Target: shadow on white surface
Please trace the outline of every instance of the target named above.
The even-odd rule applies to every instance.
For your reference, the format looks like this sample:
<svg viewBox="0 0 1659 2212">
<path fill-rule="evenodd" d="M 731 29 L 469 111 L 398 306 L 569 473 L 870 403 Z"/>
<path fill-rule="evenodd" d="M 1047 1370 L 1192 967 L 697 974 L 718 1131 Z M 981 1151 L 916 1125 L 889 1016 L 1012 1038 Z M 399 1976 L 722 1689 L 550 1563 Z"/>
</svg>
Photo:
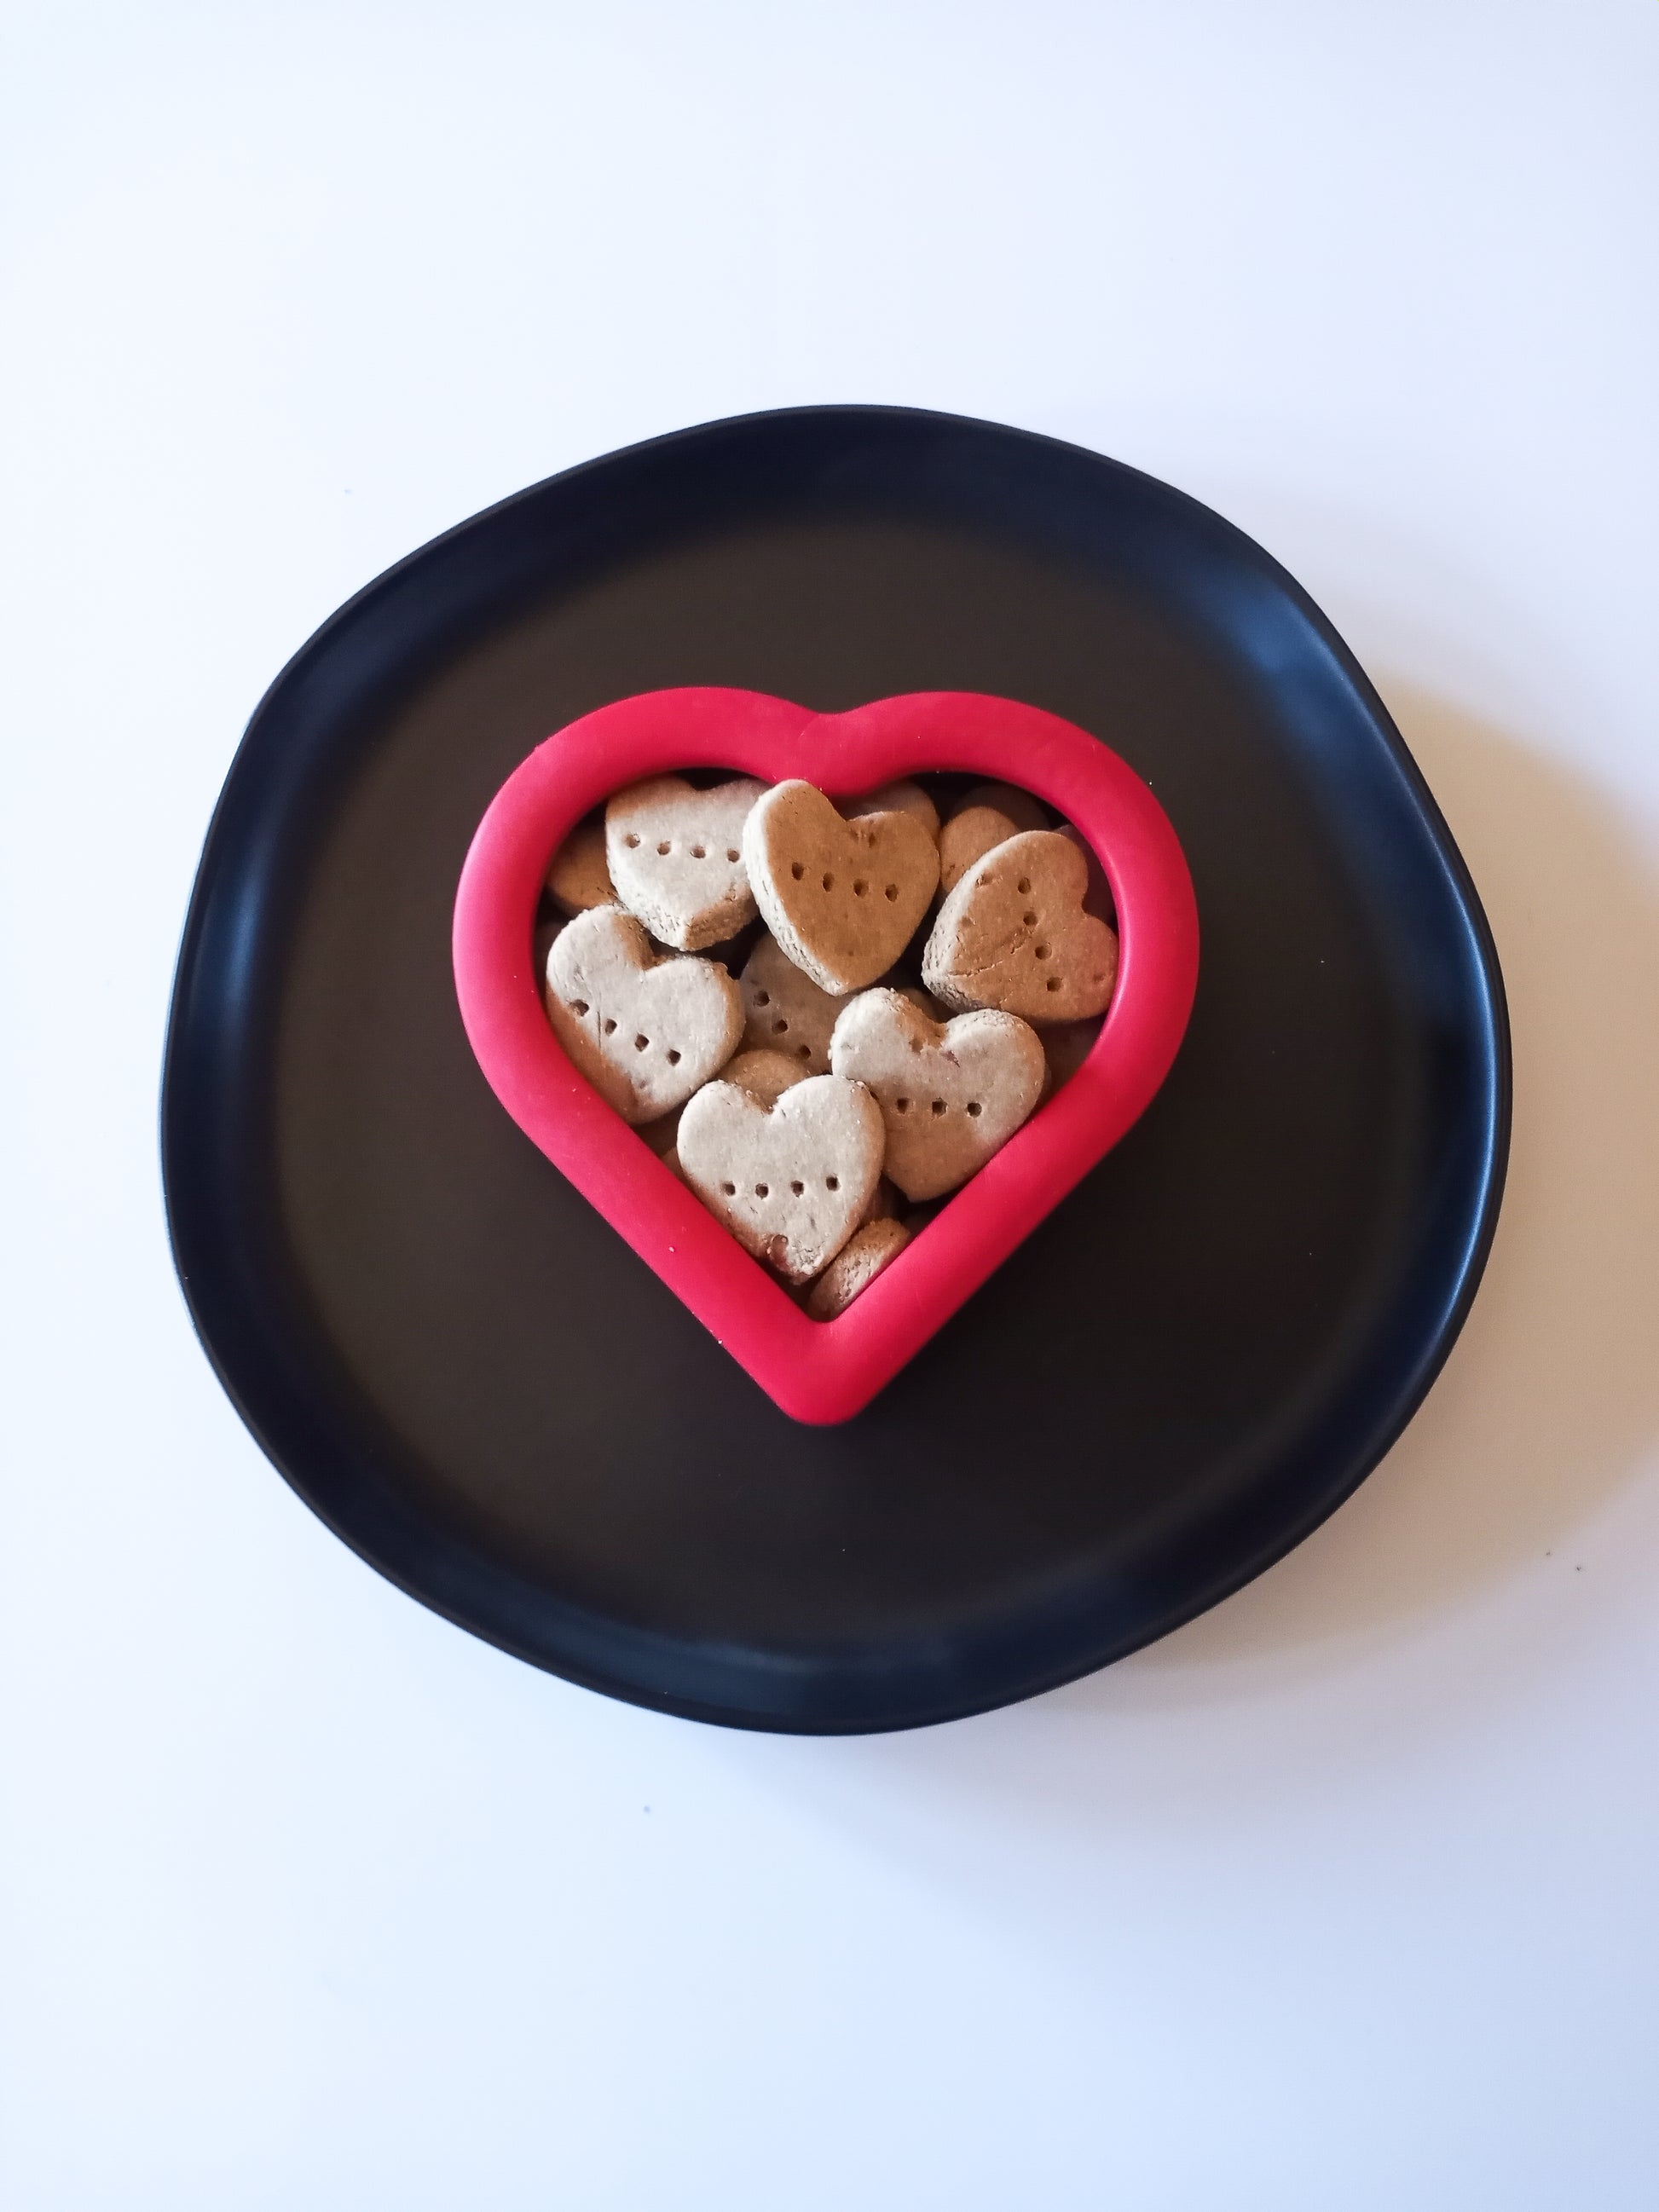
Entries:
<svg viewBox="0 0 1659 2212">
<path fill-rule="evenodd" d="M 1467 1327 L 1425 1405 L 1385 1462 L 1337 1515 L 1285 1560 L 1220 1607 L 1120 1667 L 1054 1693 L 1054 1703 L 1115 1711 L 1146 1699 L 1209 1702 L 1260 1688 L 1261 1674 L 1322 1671 L 1431 1616 L 1460 1608 L 1533 1563 L 1578 1573 L 1574 1541 L 1643 1463 L 1659 1433 L 1659 898 L 1651 866 L 1611 806 L 1583 781 L 1446 703 L 1409 688 L 1382 687 L 1468 862 L 1497 938 L 1510 1002 L 1516 1069 L 1514 1139 L 1504 1204 L 1487 1273 Z"/>
</svg>

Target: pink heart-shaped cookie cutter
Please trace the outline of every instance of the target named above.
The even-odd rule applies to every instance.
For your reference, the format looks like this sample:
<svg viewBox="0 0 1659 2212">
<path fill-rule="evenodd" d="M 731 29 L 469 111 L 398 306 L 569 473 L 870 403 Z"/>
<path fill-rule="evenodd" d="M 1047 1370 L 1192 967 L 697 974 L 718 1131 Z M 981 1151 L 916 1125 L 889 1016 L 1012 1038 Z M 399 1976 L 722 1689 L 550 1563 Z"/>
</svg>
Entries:
<svg viewBox="0 0 1659 2212">
<path fill-rule="evenodd" d="M 634 696 L 588 714 L 551 735 L 507 780 L 483 818 L 463 867 L 453 919 L 454 971 L 464 1025 L 483 1071 L 506 1111 L 786 1413 L 805 1422 L 838 1422 L 859 1412 L 1133 1125 L 1163 1083 L 1185 1032 L 1197 981 L 1198 922 L 1191 878 L 1172 826 L 1146 786 L 1117 756 L 1079 726 L 1036 708 L 987 695 L 939 691 L 890 697 L 841 714 L 823 714 L 763 693 L 695 686 Z M 558 1047 L 543 1007 L 532 946 L 538 899 L 551 854 L 578 819 L 615 791 L 648 775 L 720 767 L 773 781 L 800 776 L 839 799 L 918 772 L 957 769 L 1020 785 L 1060 810 L 1100 857 L 1117 908 L 1121 961 L 1108 1018 L 1084 1066 L 964 1187 L 848 1311 L 829 1323 L 811 1320 L 602 1100 Z"/>
</svg>

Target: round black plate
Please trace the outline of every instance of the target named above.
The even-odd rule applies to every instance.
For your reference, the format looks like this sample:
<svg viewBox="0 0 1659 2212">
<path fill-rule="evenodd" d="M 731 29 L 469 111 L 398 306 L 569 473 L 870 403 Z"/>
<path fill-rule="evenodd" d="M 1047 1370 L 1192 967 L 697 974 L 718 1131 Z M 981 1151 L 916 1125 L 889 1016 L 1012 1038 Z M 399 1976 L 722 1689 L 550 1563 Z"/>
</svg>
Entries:
<svg viewBox="0 0 1659 2212">
<path fill-rule="evenodd" d="M 1087 1672 L 1170 1629 L 1256 1574 L 1323 1519 L 1372 1467 L 1420 1401 L 1464 1317 L 1489 1246 L 1507 1148 L 1510 1073 L 1501 982 L 1486 921 L 1446 827 L 1379 702 L 1329 624 L 1275 562 L 1216 514 L 1158 482 L 1091 453 L 993 425 L 906 410 L 830 407 L 742 418 L 636 447 L 532 488 L 427 546 L 350 601 L 286 667 L 252 720 L 210 830 L 180 955 L 162 1098 L 164 1170 L 175 1258 L 203 1343 L 246 1423 L 300 1494 L 362 1555 L 425 1603 L 522 1657 L 612 1694 L 709 1721 L 806 1732 L 896 1729 L 994 1707 Z M 863 1415 L 836 1430 L 805 1430 L 781 1415 L 508 1121 L 474 1062 L 459 1023 L 448 954 L 452 898 L 469 839 L 494 790 L 548 731 L 617 696 L 678 684 L 752 686 L 827 711 L 909 690 L 974 689 L 1028 700 L 1091 728 L 1147 777 L 1186 846 L 1205 933 L 1197 1009 L 1177 1066 L 1144 1121 Z"/>
</svg>

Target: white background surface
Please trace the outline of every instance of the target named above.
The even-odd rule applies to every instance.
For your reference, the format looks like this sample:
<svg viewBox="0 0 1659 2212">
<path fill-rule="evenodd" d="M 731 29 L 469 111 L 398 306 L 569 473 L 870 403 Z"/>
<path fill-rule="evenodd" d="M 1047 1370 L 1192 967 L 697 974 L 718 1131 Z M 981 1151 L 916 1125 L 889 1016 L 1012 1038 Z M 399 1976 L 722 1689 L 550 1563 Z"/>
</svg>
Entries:
<svg viewBox="0 0 1659 2212">
<path fill-rule="evenodd" d="M 731 4 L 27 4 L 7 18 L 3 394 L 4 1395 L 3 2200 L 16 2212 L 758 2212 L 1650 2208 L 1658 2200 L 1659 946 L 1654 516 L 1659 493 L 1659 13 L 1646 0 Z M 898 1739 L 745 1738 L 634 1711 L 544 1678 L 431 1618 L 348 1555 L 264 1465 L 208 1373 L 173 1285 L 160 1213 L 154 1115 L 169 975 L 201 835 L 244 720 L 271 674 L 336 604 L 396 556 L 485 503 L 579 459 L 688 422 L 768 405 L 847 398 L 958 409 L 1073 437 L 1173 479 L 1259 536 L 1329 610 L 1395 708 L 1473 864 L 1506 964 L 1518 1058 L 1511 1191 L 1474 1317 L 1424 1413 L 1357 1498 L 1288 1561 L 1210 1617 L 1103 1675 L 1005 1714 Z"/>
</svg>

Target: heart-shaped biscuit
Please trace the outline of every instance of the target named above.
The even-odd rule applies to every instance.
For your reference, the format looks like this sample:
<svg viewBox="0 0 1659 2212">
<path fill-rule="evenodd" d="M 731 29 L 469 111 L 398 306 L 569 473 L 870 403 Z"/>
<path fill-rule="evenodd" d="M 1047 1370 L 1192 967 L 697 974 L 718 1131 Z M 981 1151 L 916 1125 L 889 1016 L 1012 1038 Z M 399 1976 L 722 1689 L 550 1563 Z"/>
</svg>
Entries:
<svg viewBox="0 0 1659 2212">
<path fill-rule="evenodd" d="M 1030 793 L 1006 782 L 989 782 L 973 787 L 951 810 L 951 817 L 985 806 L 1000 812 L 1012 823 L 1015 832 L 1045 830 L 1051 826 L 1048 817 L 1041 802 Z"/>
<path fill-rule="evenodd" d="M 884 1217 L 868 1221 L 856 1231 L 813 1285 L 806 1302 L 806 1310 L 815 1320 L 828 1321 L 841 1314 L 910 1243 L 911 1233 L 896 1219 Z"/>
<path fill-rule="evenodd" d="M 753 1255 L 766 1260 L 793 1282 L 805 1282 L 822 1271 L 863 1220 L 880 1176 L 884 1144 L 883 1117 L 874 1097 L 860 1085 L 830 1075 L 804 1079 L 781 1095 L 769 1107 L 738 1085 L 714 1080 L 698 1091 L 682 1115 L 678 1149 L 684 1179 L 709 1210 Z"/>
<path fill-rule="evenodd" d="M 969 868 L 999 844 L 1018 834 L 1018 825 L 997 808 L 981 805 L 958 811 L 942 829 L 939 841 L 940 858 L 940 890 L 946 896 Z"/>
<path fill-rule="evenodd" d="M 744 1047 L 793 1054 L 808 1074 L 830 1073 L 829 1043 L 836 1021 L 848 1000 L 846 995 L 826 993 L 786 956 L 771 935 L 762 935 L 738 978 L 744 1009 Z"/>
<path fill-rule="evenodd" d="M 555 854 L 546 878 L 546 890 L 562 913 L 569 917 L 594 906 L 617 903 L 617 896 L 608 872 L 605 827 L 599 821 L 579 824 Z"/>
<path fill-rule="evenodd" d="M 1113 926 L 1115 922 L 1115 912 L 1109 881 L 1097 855 L 1073 824 L 1062 822 L 1057 833 L 1075 843 L 1085 854 L 1089 873 L 1089 885 L 1084 902 L 1085 911 Z"/>
<path fill-rule="evenodd" d="M 808 1078 L 808 1072 L 799 1060 L 791 1058 L 781 1053 L 762 1048 L 741 1050 L 719 1071 L 719 1080 L 737 1085 L 769 1107 L 786 1091 Z"/>
<path fill-rule="evenodd" d="M 937 842 L 939 831 L 939 814 L 932 799 L 921 786 L 909 779 L 900 779 L 854 799 L 839 802 L 837 810 L 848 820 L 885 811 L 901 811 L 912 814 Z"/>
<path fill-rule="evenodd" d="M 898 992 L 881 989 L 855 996 L 836 1024 L 830 1058 L 836 1074 L 864 1084 L 877 1099 L 886 1130 L 884 1173 L 911 1200 L 927 1200 L 954 1189 L 978 1170 L 1019 1127 L 1040 1101 L 1047 1066 L 1041 1041 L 1026 1022 L 1002 1012 L 974 1012 L 937 1024 Z"/>
<path fill-rule="evenodd" d="M 923 981 L 944 1005 L 961 1010 L 997 1008 L 1038 1024 L 1079 1020 L 1103 1013 L 1112 994 L 1117 968 L 1117 938 L 1110 927 L 1083 908 L 1090 880 L 1087 860 L 1080 846 L 1055 831 L 1022 833 L 996 847 L 959 882 L 941 906 L 922 958 Z"/>
<path fill-rule="evenodd" d="M 753 892 L 773 936 L 786 956 L 826 993 L 842 995 L 866 987 L 892 965 L 921 921 L 938 882 L 939 856 L 932 836 L 915 816 L 897 810 L 845 821 L 820 791 L 802 780 L 775 784 L 755 805 L 744 824 L 743 850 Z"/>
<path fill-rule="evenodd" d="M 635 1126 L 665 1115 L 714 1074 L 732 1055 L 741 1033 L 743 1008 L 737 986 L 723 966 L 707 960 L 656 957 L 641 922 L 617 907 L 590 908 L 565 926 L 548 954 L 544 998 L 553 1030 L 570 1060 L 623 1119 Z"/>
<path fill-rule="evenodd" d="M 617 896 L 660 942 L 686 951 L 702 950 L 733 936 L 754 916 L 755 906 L 742 856 L 742 833 L 746 817 L 766 787 L 752 778 L 738 778 L 702 790 L 677 775 L 663 775 L 635 784 L 609 799 L 605 816 L 605 857 Z"/>
</svg>

